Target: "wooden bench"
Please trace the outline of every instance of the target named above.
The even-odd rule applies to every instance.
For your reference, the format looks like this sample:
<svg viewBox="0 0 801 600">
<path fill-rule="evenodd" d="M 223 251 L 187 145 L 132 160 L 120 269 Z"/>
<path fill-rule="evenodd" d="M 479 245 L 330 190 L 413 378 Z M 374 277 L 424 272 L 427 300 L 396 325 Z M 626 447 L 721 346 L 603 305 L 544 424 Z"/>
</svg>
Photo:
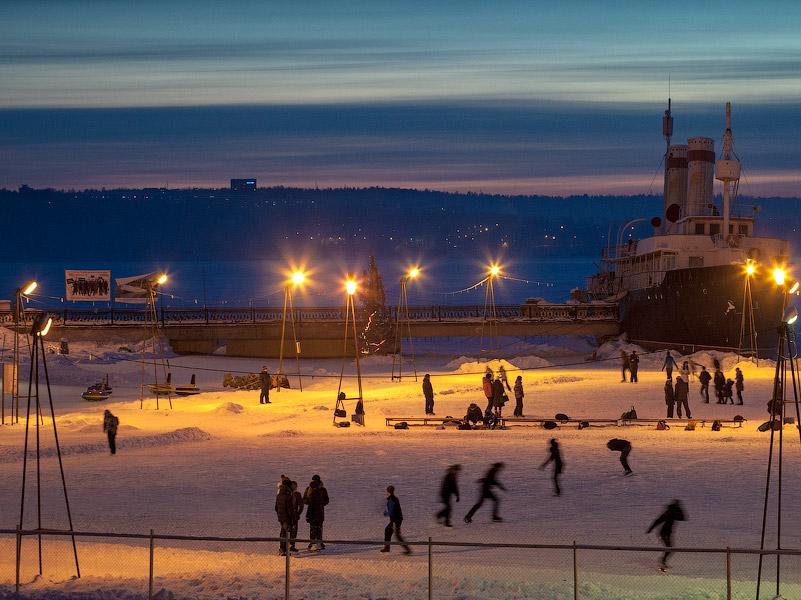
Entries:
<svg viewBox="0 0 801 600">
<path fill-rule="evenodd" d="M 733 427 L 742 427 L 746 420 L 716 419 L 634 419 L 572 418 L 561 421 L 554 418 L 542 417 L 502 417 L 500 421 L 502 426 L 524 425 L 540 426 L 549 421 L 556 422 L 558 426 L 573 426 L 577 427 L 582 423 L 587 423 L 591 426 L 640 426 L 655 425 L 660 421 L 665 421 L 669 426 L 684 427 L 691 421 L 695 422 L 697 426 L 704 428 L 707 424 L 711 425 L 715 421 L 719 421 L 722 426 Z M 460 418 L 430 417 L 385 417 L 386 427 L 392 427 L 398 423 L 405 422 L 410 426 L 440 426 L 448 422 L 460 422 Z"/>
</svg>

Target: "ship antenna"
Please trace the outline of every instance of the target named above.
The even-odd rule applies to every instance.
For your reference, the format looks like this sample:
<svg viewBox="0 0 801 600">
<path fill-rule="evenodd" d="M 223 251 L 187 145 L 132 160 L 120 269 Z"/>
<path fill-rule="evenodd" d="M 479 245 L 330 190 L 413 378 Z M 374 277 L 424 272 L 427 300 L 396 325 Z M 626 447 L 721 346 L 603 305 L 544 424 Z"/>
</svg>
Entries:
<svg viewBox="0 0 801 600">
<path fill-rule="evenodd" d="M 729 245 L 729 229 L 731 205 L 735 195 L 739 181 L 741 168 L 739 160 L 732 158 L 733 136 L 731 128 L 731 103 L 727 101 L 725 111 L 725 119 L 726 127 L 723 138 L 722 158 L 716 162 L 716 178 L 723 183 L 723 226 L 722 231 L 724 243 Z"/>
<path fill-rule="evenodd" d="M 673 130 L 673 119 L 671 111 L 670 84 L 670 73 L 669 75 L 668 88 L 669 86 L 668 106 L 664 113 L 663 120 L 663 134 L 666 144 L 666 148 L 663 161 L 664 167 L 663 202 L 664 212 L 666 212 L 668 207 L 669 189 L 669 179 L 668 175 L 669 167 L 669 156 L 671 141 Z M 667 221 L 665 218 L 665 223 L 663 231 L 667 233 Z"/>
</svg>

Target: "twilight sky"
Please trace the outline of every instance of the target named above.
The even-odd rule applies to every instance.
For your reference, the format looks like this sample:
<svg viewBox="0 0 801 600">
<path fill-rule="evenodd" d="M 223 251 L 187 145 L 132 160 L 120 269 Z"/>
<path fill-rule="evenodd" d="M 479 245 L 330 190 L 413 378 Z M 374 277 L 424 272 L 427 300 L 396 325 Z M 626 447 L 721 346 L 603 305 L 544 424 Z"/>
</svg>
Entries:
<svg viewBox="0 0 801 600">
<path fill-rule="evenodd" d="M 735 141 L 747 175 L 741 191 L 759 195 L 801 195 L 801 167 L 798 149 L 801 126 L 801 5 L 797 2 L 576 2 L 482 2 L 230 1 L 41 1 L 0 3 L 0 187 L 20 185 L 68 187 L 136 185 L 225 185 L 228 177 L 257 176 L 262 185 L 381 185 L 549 194 L 648 192 L 663 151 L 660 120 L 671 74 L 677 142 L 692 134 L 721 138 L 723 102 L 733 101 Z"/>
</svg>

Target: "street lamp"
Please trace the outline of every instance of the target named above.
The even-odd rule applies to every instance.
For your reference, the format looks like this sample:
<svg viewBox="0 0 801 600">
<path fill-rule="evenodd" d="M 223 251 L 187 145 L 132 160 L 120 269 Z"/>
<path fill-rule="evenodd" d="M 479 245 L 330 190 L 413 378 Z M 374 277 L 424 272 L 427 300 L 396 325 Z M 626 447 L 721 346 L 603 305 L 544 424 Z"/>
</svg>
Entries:
<svg viewBox="0 0 801 600">
<path fill-rule="evenodd" d="M 494 279 L 499 276 L 502 270 L 501 266 L 497 263 L 491 263 L 488 268 L 488 275 L 485 279 L 487 285 L 485 295 L 484 309 L 480 340 L 480 351 L 484 352 L 483 340 L 485 335 L 485 325 L 487 326 L 488 332 L 488 351 L 492 351 L 494 342 L 495 331 L 497 324 L 497 315 L 494 290 Z"/>
<path fill-rule="evenodd" d="M 293 289 L 302 286 L 306 280 L 306 275 L 301 269 L 295 269 L 290 273 L 284 288 L 284 298 L 281 335 L 279 351 L 278 383 L 277 392 L 281 390 L 285 375 L 283 369 L 284 350 L 287 315 L 289 314 L 291 323 L 297 367 L 297 372 L 299 384 L 299 390 L 302 391 L 302 384 L 300 366 L 300 359 L 301 347 L 297 335 L 296 330 L 294 308 L 292 296 Z"/>
<path fill-rule="evenodd" d="M 752 355 L 756 361 L 758 367 L 758 356 L 757 333 L 753 308 L 751 281 L 756 271 L 756 263 L 749 258 L 746 262 L 743 270 L 745 275 L 744 280 L 744 289 L 742 305 L 742 313 L 739 344 L 739 352 L 743 355 Z M 746 352 L 745 347 L 746 343 L 750 344 L 750 348 Z"/>
<path fill-rule="evenodd" d="M 11 411 L 11 423 L 19 423 L 19 391 L 18 387 L 19 375 L 20 349 L 20 336 L 19 329 L 21 324 L 25 319 L 24 297 L 31 296 L 38 286 L 37 281 L 30 281 L 26 285 L 16 288 L 15 295 L 15 304 L 13 314 L 14 332 L 12 359 Z M 4 423 L 5 411 L 5 396 L 3 392 L 1 416 L 0 422 Z"/>
<path fill-rule="evenodd" d="M 357 282 L 352 279 L 348 279 L 345 283 L 345 289 L 349 297 L 351 297 L 354 295 L 357 289 Z"/>
<path fill-rule="evenodd" d="M 32 294 L 36 289 L 38 287 L 38 283 L 35 281 L 31 281 L 25 288 L 22 292 L 21 292 L 23 296 L 28 296 Z"/>
<path fill-rule="evenodd" d="M 344 400 L 357 400 L 356 406 L 352 421 L 364 427 L 363 389 L 360 364 L 360 349 L 357 331 L 354 296 L 357 290 L 357 281 L 350 275 L 345 279 L 346 303 L 344 325 L 343 361 L 341 370 L 333 419 L 333 425 L 338 425 L 338 419 L 346 417 L 347 412 L 344 406 Z M 342 391 L 342 387 L 346 362 L 348 361 L 348 337 L 352 335 L 358 393 L 356 398 L 348 398 L 346 393 Z"/>
<path fill-rule="evenodd" d="M 417 382 L 417 374 L 412 341 L 410 319 L 408 303 L 407 286 L 409 280 L 413 280 L 420 275 L 420 270 L 419 266 L 413 266 L 400 278 L 400 295 L 398 305 L 396 309 L 396 324 L 394 340 L 393 365 L 392 370 L 391 380 L 396 379 L 395 370 L 396 360 L 398 363 L 398 371 L 397 380 L 401 382 L 402 376 L 403 352 L 403 334 L 401 320 L 405 315 L 406 326 L 406 330 L 415 380 Z"/>
<path fill-rule="evenodd" d="M 162 285 L 166 283 L 168 281 L 168 277 L 167 274 L 161 274 L 156 281 L 157 285 Z"/>
<path fill-rule="evenodd" d="M 786 271 L 782 268 L 776 267 L 773 271 L 773 275 L 775 283 L 779 286 L 784 286 L 786 279 Z"/>
</svg>

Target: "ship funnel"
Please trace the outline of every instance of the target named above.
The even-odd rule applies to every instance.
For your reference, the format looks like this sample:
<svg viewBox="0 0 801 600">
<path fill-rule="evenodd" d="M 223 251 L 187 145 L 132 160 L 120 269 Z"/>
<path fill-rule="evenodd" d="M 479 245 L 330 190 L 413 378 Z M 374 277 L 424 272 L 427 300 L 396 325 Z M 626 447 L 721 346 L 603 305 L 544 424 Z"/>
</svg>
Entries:
<svg viewBox="0 0 801 600">
<path fill-rule="evenodd" d="M 703 137 L 693 137 L 688 140 L 687 151 L 687 169 L 688 173 L 686 211 L 683 216 L 709 215 L 713 204 L 713 182 L 715 161 L 714 142 L 711 138 Z"/>
</svg>

